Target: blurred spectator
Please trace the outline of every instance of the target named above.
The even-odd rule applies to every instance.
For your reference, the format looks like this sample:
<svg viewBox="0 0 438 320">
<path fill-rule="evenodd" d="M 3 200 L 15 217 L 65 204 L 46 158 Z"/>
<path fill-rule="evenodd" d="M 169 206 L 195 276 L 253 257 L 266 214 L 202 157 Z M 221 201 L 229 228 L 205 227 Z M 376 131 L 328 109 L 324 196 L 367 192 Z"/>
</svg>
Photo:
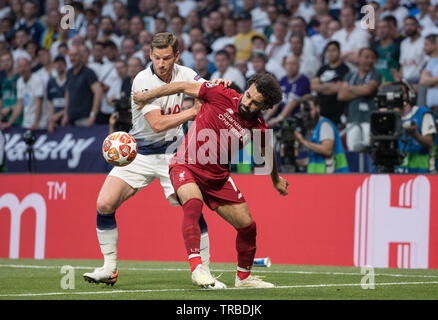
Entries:
<svg viewBox="0 0 438 320">
<path fill-rule="evenodd" d="M 315 20 L 321 22 L 321 19 L 324 17 L 329 15 L 329 0 L 317 0 L 313 1 L 313 9 L 315 13 L 312 17 L 312 20 Z"/>
<path fill-rule="evenodd" d="M 330 39 L 331 39 L 336 32 L 340 30 L 341 30 L 341 25 L 339 21 L 337 20 L 333 20 L 329 23 L 328 27 L 329 31 L 328 32 Z"/>
<path fill-rule="evenodd" d="M 323 61 L 323 53 L 325 48 L 327 44 L 330 40 L 332 35 L 330 32 L 329 26 L 333 19 L 330 15 L 324 15 L 319 17 L 319 22 L 318 33 L 312 36 L 311 37 L 312 42 L 315 49 L 316 56 L 319 61 Z M 325 0 L 321 2 L 326 2 Z"/>
<path fill-rule="evenodd" d="M 423 72 L 421 73 L 420 84 L 427 87 L 426 104 L 437 116 L 438 114 L 438 40 L 437 42 L 438 34 L 431 34 L 426 37 L 425 42 L 424 51 L 430 58 Z"/>
<path fill-rule="evenodd" d="M 251 0 L 243 0 L 244 10 L 249 11 L 252 17 L 252 25 L 253 29 L 261 33 L 264 33 L 266 27 L 271 24 L 267 11 L 267 9 L 271 1 L 269 0 L 257 0 L 259 1 Z"/>
<path fill-rule="evenodd" d="M 68 49 L 69 43 L 69 39 L 70 41 L 69 34 L 69 29 L 65 29 L 60 27 L 58 29 L 58 37 L 56 41 L 52 43 L 52 45 L 50 49 L 50 53 L 52 57 L 55 57 L 62 53 L 58 50 L 60 45 L 63 44 L 67 46 Z"/>
<path fill-rule="evenodd" d="M 159 33 L 166 32 L 168 28 L 168 24 L 166 19 L 163 17 L 156 17 L 154 20 L 154 31 L 155 33 Z"/>
<path fill-rule="evenodd" d="M 400 51 L 400 71 L 397 80 L 404 79 L 418 90 L 419 79 L 421 71 L 426 63 L 427 56 L 424 52 L 424 39 L 420 33 L 420 28 L 417 20 L 413 17 L 407 17 L 404 22 L 404 26 L 406 38 L 401 42 Z"/>
<path fill-rule="evenodd" d="M 84 39 L 84 43 L 91 51 L 93 47 L 98 38 L 98 33 L 99 29 L 97 25 L 93 23 L 87 25 L 87 30 Z"/>
<path fill-rule="evenodd" d="M 274 76 L 278 80 L 286 75 L 284 69 L 278 61 L 282 61 L 282 57 L 277 59 L 271 58 L 270 60 L 266 54 L 266 62 L 264 63 L 266 67 L 266 71 Z M 261 51 L 265 53 L 267 51 L 267 47 L 266 38 L 258 35 L 252 36 L 251 44 L 252 52 L 257 51 Z M 254 69 L 251 60 L 248 65 L 249 71 L 248 76 L 253 73 Z"/>
<path fill-rule="evenodd" d="M 31 0 L 26 0 L 23 6 L 23 19 L 17 20 L 18 24 L 16 28 L 19 29 L 27 29 L 30 39 L 36 43 L 40 43 L 41 36 L 43 32 L 44 28 L 43 26 L 37 17 L 38 11 L 38 3 Z"/>
<path fill-rule="evenodd" d="M 223 26 L 224 22 L 224 19 L 221 13 L 217 11 L 214 11 L 210 13 L 209 18 L 209 25 L 210 31 L 205 35 L 205 39 L 206 45 L 211 47 L 212 44 L 218 39 L 224 36 Z"/>
<path fill-rule="evenodd" d="M 438 3 L 434 4 L 436 5 L 430 5 L 428 9 L 428 13 L 431 21 L 432 21 L 432 23 L 424 27 L 421 33 L 423 37 L 424 37 L 430 34 L 438 34 Z"/>
<path fill-rule="evenodd" d="M 434 24 L 433 20 L 430 17 L 429 12 L 430 0 L 416 0 L 415 2 L 418 10 L 418 12 L 415 16 L 419 23 L 422 28 L 423 29 L 424 29 L 430 26 L 433 26 Z"/>
<path fill-rule="evenodd" d="M 22 127 L 33 130 L 46 129 L 48 125 L 49 111 L 48 109 L 43 109 L 44 85 L 40 78 L 34 73 L 32 73 L 30 61 L 25 58 L 18 58 L 18 70 L 20 77 L 17 83 L 17 103 L 19 106 L 20 110 L 23 114 L 23 118 Z"/>
<path fill-rule="evenodd" d="M 211 0 L 203 0 L 199 5 L 200 9 L 199 9 L 198 13 L 200 17 L 208 17 L 209 15 L 212 11 L 216 11 L 219 9 L 220 5 L 219 1 Z"/>
<path fill-rule="evenodd" d="M 151 63 L 150 54 L 150 42 L 146 43 L 144 43 L 139 51 L 138 51 L 132 56 L 141 59 L 142 64 L 146 66 L 147 66 Z M 182 42 L 184 41 L 180 41 L 178 43 Z"/>
<path fill-rule="evenodd" d="M 30 61 L 31 57 L 25 49 L 26 44 L 30 41 L 28 30 L 24 29 L 18 29 L 15 33 L 14 40 L 15 38 L 15 47 L 13 48 L 12 53 L 14 60 L 14 64 L 17 65 L 18 59 L 23 57 Z"/>
<path fill-rule="evenodd" d="M 234 44 L 229 44 L 224 47 L 225 52 L 226 51 L 227 51 L 230 57 L 231 65 L 233 65 L 235 64 L 236 58 L 237 50 Z"/>
<path fill-rule="evenodd" d="M 49 80 L 47 86 L 47 97 L 49 105 L 49 110 L 50 116 L 49 120 L 48 129 L 49 133 L 54 132 L 55 128 L 60 125 L 64 113 L 65 105 L 65 97 L 67 74 L 67 67 L 66 63 L 65 58 L 61 56 L 57 56 L 54 60 L 54 64 L 56 72 Z"/>
<path fill-rule="evenodd" d="M 382 20 L 387 22 L 389 27 L 391 36 L 399 46 L 404 39 L 404 37 L 399 33 L 398 28 L 398 24 L 397 20 L 394 16 L 390 15 L 386 15 Z"/>
<path fill-rule="evenodd" d="M 15 71 L 14 65 L 14 61 L 11 53 L 8 52 L 1 55 L 0 59 L 1 69 L 6 71 L 6 75 L 1 82 L 0 91 L 0 130 L 5 129 L 11 126 L 15 126 L 19 127 L 22 123 L 22 111 L 17 104 L 17 83 L 19 76 Z"/>
<path fill-rule="evenodd" d="M 101 18 L 100 23 L 100 30 L 101 32 L 98 37 L 100 41 L 105 41 L 110 40 L 114 42 L 120 50 L 121 46 L 122 48 L 122 43 L 123 39 L 116 34 L 115 35 L 114 28 L 114 24 L 113 19 L 109 16 L 105 16 Z"/>
<path fill-rule="evenodd" d="M 275 5 L 270 4 L 267 8 L 266 10 L 270 23 L 269 25 L 265 27 L 263 32 L 268 40 L 271 36 L 273 32 L 273 28 L 272 27 L 275 23 L 276 22 L 279 15 L 278 16 L 278 11 Z"/>
<path fill-rule="evenodd" d="M 209 70 L 209 63 L 210 63 L 207 58 L 206 52 L 201 51 L 194 53 L 194 63 L 193 70 L 197 72 L 199 76 L 207 80 L 210 80 L 211 76 L 211 74 Z"/>
<path fill-rule="evenodd" d="M 312 90 L 318 94 L 320 106 L 320 111 L 321 115 L 329 119 L 339 126 L 341 123 L 341 116 L 345 110 L 345 103 L 338 100 L 337 95 L 345 75 L 349 72 L 348 66 L 341 60 L 340 47 L 339 43 L 335 41 L 330 41 L 325 48 L 326 63 L 318 71 L 316 77 L 312 79 L 311 86 Z"/>
<path fill-rule="evenodd" d="M 306 56 L 315 56 L 316 58 L 316 51 L 312 41 L 308 35 L 307 32 L 307 27 L 305 19 L 300 16 L 296 16 L 292 18 L 291 18 L 289 24 L 290 22 L 290 31 L 289 36 L 291 36 L 291 34 L 297 33 L 301 33 L 303 36 L 303 54 Z M 290 43 L 290 37 L 289 39 L 289 45 Z"/>
<path fill-rule="evenodd" d="M 31 40 L 27 42 L 25 46 L 25 49 L 28 54 L 30 58 L 32 70 L 32 72 L 37 71 L 41 66 L 37 57 L 38 47 L 39 49 L 38 44 Z"/>
<path fill-rule="evenodd" d="M 277 77 L 268 71 L 267 70 L 266 65 L 267 67 L 268 58 L 266 54 L 263 50 L 254 50 L 251 54 L 251 56 L 249 61 L 251 65 L 251 67 L 248 76 L 249 78 L 254 75 L 259 75 L 267 73 L 271 74 L 275 79 Z"/>
<path fill-rule="evenodd" d="M 214 63 L 210 58 L 209 54 L 211 53 L 211 49 L 205 45 L 204 41 L 196 41 L 191 45 L 190 50 L 191 54 L 193 58 L 193 62 L 190 64 L 185 66 L 192 68 L 194 67 L 195 59 L 195 55 L 198 53 L 202 53 L 207 57 L 208 63 L 207 69 L 209 74 L 211 75 L 216 69 L 214 65 Z"/>
<path fill-rule="evenodd" d="M 218 50 L 222 50 L 225 46 L 225 45 L 232 44 L 234 43 L 235 37 L 237 33 L 237 28 L 235 20 L 232 18 L 226 18 L 223 23 L 223 27 L 224 35 L 218 38 L 211 44 L 211 48 L 215 54 Z"/>
<path fill-rule="evenodd" d="M 116 21 L 116 25 L 115 32 L 119 37 L 125 37 L 130 35 L 130 20 L 126 17 L 121 17 Z M 143 29 L 146 31 L 148 30 Z"/>
<path fill-rule="evenodd" d="M 265 114 L 265 118 L 270 127 L 274 127 L 278 123 L 297 111 L 296 107 L 299 105 L 300 98 L 306 94 L 310 94 L 310 83 L 307 77 L 299 72 L 300 68 L 300 63 L 298 58 L 294 56 L 286 56 L 283 60 L 283 65 L 286 71 L 287 75 L 279 81 L 280 86 L 283 92 L 283 100 L 273 108 L 268 110 Z"/>
<path fill-rule="evenodd" d="M 295 130 L 294 133 L 296 141 L 309 150 L 307 169 L 307 173 L 313 174 L 320 173 L 344 173 L 349 172 L 348 164 L 341 139 L 336 125 L 330 120 L 320 115 L 320 105 L 318 96 L 306 95 L 301 100 L 300 108 L 303 115 L 303 120 L 304 126 L 307 130 L 309 139 L 307 139 L 299 132 Z"/>
<path fill-rule="evenodd" d="M 127 68 L 127 77 L 123 79 L 122 84 L 121 93 L 121 97 L 125 96 L 126 97 L 130 97 L 131 95 L 132 82 L 137 74 L 144 69 L 144 64 L 143 66 L 140 60 L 140 59 L 133 57 L 128 61 Z"/>
<path fill-rule="evenodd" d="M 341 23 L 342 29 L 338 31 L 333 34 L 332 39 L 339 42 L 341 46 L 341 56 L 344 62 L 346 62 L 350 69 L 357 69 L 358 57 L 358 53 L 361 48 L 369 47 L 369 34 L 361 28 L 356 26 L 355 22 L 356 18 L 356 12 L 354 8 L 350 6 L 342 8 L 340 16 Z"/>
<path fill-rule="evenodd" d="M 389 24 L 386 20 L 382 20 L 377 23 L 377 35 L 379 40 L 375 42 L 374 47 L 378 55 L 378 59 L 377 61 L 376 68 L 382 75 L 382 82 L 394 82 L 394 78 L 393 73 L 397 78 L 397 73 L 400 68 L 399 62 L 400 52 L 400 48 L 398 43 L 396 43 L 392 37 L 390 30 Z"/>
<path fill-rule="evenodd" d="M 235 62 L 234 66 L 241 72 L 245 79 L 245 85 L 243 90 L 246 90 L 247 88 L 247 82 L 248 78 L 246 75 L 248 72 L 248 61 L 244 59 L 237 59 Z"/>
<path fill-rule="evenodd" d="M 378 88 L 381 83 L 381 74 L 374 68 L 377 60 L 377 55 L 375 51 L 369 48 L 364 48 L 359 50 L 358 61 L 358 70 L 351 71 L 345 76 L 338 95 L 338 100 L 348 102 L 347 139 L 347 147 L 349 151 L 362 152 L 365 147 L 369 145 L 370 121 L 370 114 L 377 109 L 374 99 Z"/>
<path fill-rule="evenodd" d="M 121 56 L 120 58 L 126 62 L 135 54 L 136 50 L 136 43 L 135 39 L 131 37 L 126 37 L 128 38 L 124 38 L 122 42 L 121 52 Z"/>
<path fill-rule="evenodd" d="M 120 79 L 117 73 L 115 66 L 115 62 L 107 59 L 104 54 L 104 43 L 100 42 L 96 42 L 93 48 L 93 52 L 88 67 L 93 70 L 102 88 L 102 92 L 103 92 L 101 105 L 100 112 L 97 114 L 95 124 L 107 124 L 110 116 L 114 112 L 114 108 L 111 103 L 108 103 L 108 93 L 112 86 L 119 88 L 115 91 L 119 92 L 122 84 L 122 79 Z"/>
<path fill-rule="evenodd" d="M 66 126 L 67 124 L 79 126 L 90 126 L 95 123 L 96 117 L 100 110 L 100 106 L 102 97 L 102 89 L 94 72 L 83 64 L 80 54 L 80 49 L 77 45 L 70 48 L 69 52 L 72 68 L 68 70 L 67 75 L 66 106 L 61 125 Z"/>
<path fill-rule="evenodd" d="M 119 53 L 119 52 L 116 45 L 113 41 L 109 40 L 104 42 L 103 41 L 104 51 L 104 55 L 107 60 L 108 58 L 108 61 L 113 62 L 113 63 L 119 60 L 120 60 Z"/>
<path fill-rule="evenodd" d="M 185 19 L 180 16 L 173 16 L 170 21 L 170 27 L 171 31 L 175 36 L 179 37 L 183 40 L 185 45 L 188 47 L 190 44 L 190 38 L 188 33 L 184 32 L 184 20 Z M 152 37 L 152 35 L 148 36 L 150 37 L 149 42 L 151 41 Z"/>
<path fill-rule="evenodd" d="M 404 20 L 408 15 L 409 17 L 409 10 L 405 8 L 406 7 L 400 5 L 400 1 L 398 0 L 386 0 L 381 10 L 380 19 L 384 18 L 385 16 L 390 15 L 394 16 L 397 20 L 398 28 L 400 33 L 402 32 L 404 24 Z"/>
<path fill-rule="evenodd" d="M 282 58 L 288 54 L 289 44 L 286 37 L 288 32 L 288 27 L 287 23 L 281 21 L 277 21 L 273 26 L 273 35 L 275 35 L 271 38 L 275 40 L 270 42 L 266 49 L 267 54 L 269 58 L 280 62 Z"/>
<path fill-rule="evenodd" d="M 316 74 L 321 65 L 318 59 L 313 55 L 305 55 L 303 51 L 303 45 L 304 45 L 303 41 L 304 39 L 303 34 L 299 33 L 293 33 L 290 38 L 290 46 L 292 54 L 299 59 L 300 63 L 300 73 L 305 75 L 308 79 L 312 79 Z"/>
<path fill-rule="evenodd" d="M 232 66 L 228 52 L 224 50 L 219 50 L 215 55 L 215 66 L 217 70 L 212 74 L 210 78 L 211 80 L 218 79 L 224 79 L 231 80 L 235 84 L 243 91 L 246 85 L 246 79 L 242 73 L 239 70 Z"/>
<path fill-rule="evenodd" d="M 309 23 L 312 17 L 314 16 L 315 12 L 311 5 L 307 1 L 295 0 L 286 0 L 285 5 L 286 9 L 290 11 L 292 17 L 294 17 L 299 16 L 304 18 L 306 23 Z"/>
<path fill-rule="evenodd" d="M 130 21 L 129 30 L 129 35 L 138 35 L 141 31 L 146 29 L 146 30 L 150 32 L 154 32 L 154 21 L 151 22 L 151 26 L 146 25 L 141 16 L 136 15 L 132 17 L 131 17 Z"/>
<path fill-rule="evenodd" d="M 39 48 L 37 52 L 37 60 L 41 66 L 34 74 L 39 77 L 41 82 L 43 86 L 44 94 L 43 93 L 42 109 L 47 116 L 47 123 L 46 128 L 49 124 L 50 112 L 50 106 L 49 106 L 47 86 L 49 81 L 52 76 L 52 60 L 50 54 L 48 50 L 43 48 Z"/>
<path fill-rule="evenodd" d="M 235 38 L 234 44 L 237 50 L 236 55 L 236 59 L 249 59 L 251 54 L 251 40 L 254 35 L 259 35 L 264 37 L 264 35 L 252 29 L 252 21 L 251 15 L 248 11 L 244 11 L 236 16 L 237 21 L 237 25 L 238 33 Z"/>
<path fill-rule="evenodd" d="M 197 11 L 192 9 L 186 18 L 185 32 L 189 32 L 194 28 L 200 28 L 201 24 L 201 21 Z"/>
<path fill-rule="evenodd" d="M 178 7 L 179 14 L 184 18 L 188 18 L 187 17 L 190 13 L 191 12 L 196 9 L 196 1 L 192 0 L 176 0 L 175 3 Z"/>
<path fill-rule="evenodd" d="M 44 48 L 48 50 L 50 50 L 51 47 L 53 43 L 57 40 L 58 36 L 58 26 L 60 22 L 61 16 L 59 12 L 60 11 L 55 10 L 51 10 L 48 15 L 47 22 L 43 30 L 41 37 L 40 45 Z"/>
</svg>

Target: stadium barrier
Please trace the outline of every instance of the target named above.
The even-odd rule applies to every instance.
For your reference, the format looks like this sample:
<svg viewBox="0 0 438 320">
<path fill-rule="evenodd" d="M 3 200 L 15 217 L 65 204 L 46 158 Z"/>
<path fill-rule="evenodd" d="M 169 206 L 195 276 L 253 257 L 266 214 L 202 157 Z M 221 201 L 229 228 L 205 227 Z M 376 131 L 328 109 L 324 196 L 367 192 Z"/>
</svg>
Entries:
<svg viewBox="0 0 438 320">
<path fill-rule="evenodd" d="M 289 195 L 283 198 L 273 189 L 269 176 L 234 175 L 233 179 L 246 199 L 258 229 L 257 256 L 270 257 L 273 264 L 356 266 L 369 265 L 376 267 L 421 268 L 438 268 L 438 175 L 351 175 L 285 175 L 289 183 Z M 105 178 L 104 174 L 34 174 L 12 175 L 0 175 L 0 257 L 20 258 L 101 259 L 96 233 L 96 197 Z M 170 207 L 157 180 L 126 202 L 116 213 L 119 232 L 119 259 L 131 260 L 185 261 L 186 257 L 181 231 L 182 212 L 180 207 Z M 204 211 L 210 234 L 212 262 L 236 262 L 235 230 L 213 212 L 204 206 Z"/>
</svg>

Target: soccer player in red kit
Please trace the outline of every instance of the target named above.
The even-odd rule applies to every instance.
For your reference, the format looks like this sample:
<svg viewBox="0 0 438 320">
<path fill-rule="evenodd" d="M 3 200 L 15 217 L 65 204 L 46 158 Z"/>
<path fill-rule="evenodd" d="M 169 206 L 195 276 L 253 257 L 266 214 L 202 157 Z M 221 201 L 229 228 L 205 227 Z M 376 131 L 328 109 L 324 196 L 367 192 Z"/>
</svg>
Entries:
<svg viewBox="0 0 438 320">
<path fill-rule="evenodd" d="M 202 106 L 183 143 L 169 165 L 170 179 L 182 205 L 184 214 L 182 231 L 192 273 L 192 283 L 203 287 L 214 283 L 214 279 L 209 273 L 204 271 L 200 255 L 200 229 L 198 223 L 204 201 L 210 209 L 215 211 L 237 230 L 236 246 L 238 262 L 235 287 L 246 287 L 269 288 L 275 285 L 250 274 L 256 250 L 256 223 L 252 218 L 246 202 L 230 176 L 229 166 L 233 153 L 244 146 L 253 136 L 255 130 L 260 130 L 262 136 L 268 128 L 261 114 L 262 110 L 268 109 L 281 101 L 282 93 L 277 81 L 269 74 L 255 76 L 248 80 L 248 89 L 241 95 L 231 89 L 208 82 L 202 84 L 185 82 L 174 82 L 142 93 L 138 92 L 134 93 L 134 100 L 140 109 L 149 100 L 177 93 L 183 93 L 200 99 L 205 102 Z M 282 195 L 287 195 L 288 182 L 278 174 L 275 157 L 272 148 L 266 155 L 262 137 L 261 154 L 272 165 L 271 178 L 275 189 Z"/>
</svg>

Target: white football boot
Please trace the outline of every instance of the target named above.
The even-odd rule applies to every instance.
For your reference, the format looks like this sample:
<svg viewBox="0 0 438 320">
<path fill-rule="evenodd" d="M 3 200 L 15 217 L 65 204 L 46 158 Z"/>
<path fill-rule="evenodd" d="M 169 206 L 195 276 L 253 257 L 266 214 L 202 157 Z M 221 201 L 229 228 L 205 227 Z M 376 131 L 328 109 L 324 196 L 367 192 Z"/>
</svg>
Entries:
<svg viewBox="0 0 438 320">
<path fill-rule="evenodd" d="M 250 275 L 245 279 L 241 280 L 236 274 L 235 283 L 235 287 L 250 288 L 271 288 L 275 287 L 275 285 L 271 283 L 261 280 L 260 277 L 256 276 Z"/>
<path fill-rule="evenodd" d="M 117 281 L 118 275 L 118 270 L 115 270 L 115 272 L 113 272 L 103 267 L 99 267 L 101 268 L 95 268 L 93 272 L 85 273 L 83 274 L 84 280 L 89 282 L 98 284 L 99 283 L 105 283 L 105 284 L 113 286 Z"/>
<path fill-rule="evenodd" d="M 192 273 L 192 283 L 198 286 L 204 287 L 208 287 L 210 285 L 214 285 L 216 281 L 216 280 L 211 274 L 209 270 L 205 265 L 201 264 L 200 263 Z"/>
</svg>

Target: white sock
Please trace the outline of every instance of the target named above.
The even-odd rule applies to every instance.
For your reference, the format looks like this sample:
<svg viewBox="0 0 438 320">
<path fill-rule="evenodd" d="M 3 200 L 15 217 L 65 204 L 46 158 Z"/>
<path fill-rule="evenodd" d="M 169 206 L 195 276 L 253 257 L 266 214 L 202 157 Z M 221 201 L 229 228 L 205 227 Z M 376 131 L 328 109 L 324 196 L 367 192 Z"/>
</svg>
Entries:
<svg viewBox="0 0 438 320">
<path fill-rule="evenodd" d="M 117 227 L 113 229 L 103 230 L 97 229 L 97 235 L 101 251 L 104 257 L 104 268 L 111 270 L 113 272 L 115 272 L 117 268 L 117 252 L 118 232 Z"/>
<path fill-rule="evenodd" d="M 200 254 L 203 265 L 207 266 L 208 268 L 210 261 L 210 254 L 209 237 L 207 232 L 201 234 L 200 243 Z"/>
</svg>

